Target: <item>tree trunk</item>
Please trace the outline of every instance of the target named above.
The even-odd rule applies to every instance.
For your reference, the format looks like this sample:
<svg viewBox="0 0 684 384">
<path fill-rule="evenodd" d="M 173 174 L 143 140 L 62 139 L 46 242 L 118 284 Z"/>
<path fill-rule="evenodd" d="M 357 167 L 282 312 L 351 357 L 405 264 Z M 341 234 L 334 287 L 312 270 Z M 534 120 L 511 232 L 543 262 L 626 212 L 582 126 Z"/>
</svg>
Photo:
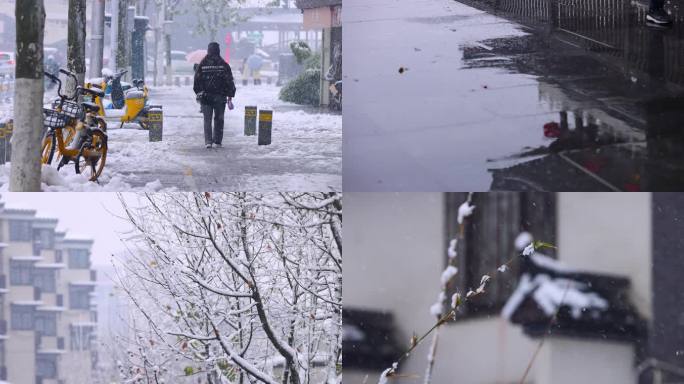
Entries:
<svg viewBox="0 0 684 384">
<path fill-rule="evenodd" d="M 168 86 L 173 84 L 173 71 L 171 57 L 171 39 L 170 28 L 170 24 L 167 26 L 165 26 L 164 41 L 164 48 L 166 57 L 165 58 L 165 70 L 167 78 L 166 81 Z M 168 22 L 172 22 L 172 18 L 167 11 L 166 15 L 167 19 L 165 20 Z"/>
<path fill-rule="evenodd" d="M 16 26 L 16 70 L 15 74 L 16 82 L 14 102 L 14 123 L 15 129 L 12 141 L 13 148 L 11 158 L 10 191 L 40 191 L 41 162 L 40 153 L 43 128 L 43 116 L 42 109 L 44 88 L 43 77 L 44 66 L 43 61 L 43 46 L 45 19 L 45 13 L 43 0 L 17 0 L 15 8 Z"/>
<path fill-rule="evenodd" d="M 67 81 L 67 91 L 69 95 L 75 94 L 77 85 L 83 85 L 85 76 L 85 66 L 86 26 L 86 0 L 69 0 L 68 17 L 68 33 L 67 62 L 68 70 L 75 73 L 77 78 L 78 84 L 74 84 L 70 77 Z"/>
</svg>

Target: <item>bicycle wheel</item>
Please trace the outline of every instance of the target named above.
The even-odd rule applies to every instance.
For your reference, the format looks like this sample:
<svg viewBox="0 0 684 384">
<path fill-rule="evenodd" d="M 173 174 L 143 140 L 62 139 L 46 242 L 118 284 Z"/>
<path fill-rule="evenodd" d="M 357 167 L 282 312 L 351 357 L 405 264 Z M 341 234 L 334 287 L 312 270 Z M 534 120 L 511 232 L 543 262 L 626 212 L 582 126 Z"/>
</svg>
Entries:
<svg viewBox="0 0 684 384">
<path fill-rule="evenodd" d="M 65 146 L 68 147 L 76 135 L 76 128 L 70 125 L 68 125 L 61 129 L 63 141 Z M 55 143 L 55 155 L 56 155 L 55 159 L 58 163 L 61 162 L 63 155 L 59 149 L 56 141 Z M 56 140 L 56 136 L 52 139 Z"/>
<path fill-rule="evenodd" d="M 103 132 L 97 131 L 93 131 L 89 133 L 90 137 L 83 146 L 79 155 L 75 162 L 75 169 L 76 173 L 83 173 L 91 181 L 96 181 L 101 174 L 105 166 L 107 151 L 107 141 L 106 136 Z"/>
<path fill-rule="evenodd" d="M 56 146 L 56 142 L 54 139 L 54 132 L 47 132 L 43 139 L 42 145 L 41 160 L 42 164 L 51 164 L 54 156 Z"/>
</svg>

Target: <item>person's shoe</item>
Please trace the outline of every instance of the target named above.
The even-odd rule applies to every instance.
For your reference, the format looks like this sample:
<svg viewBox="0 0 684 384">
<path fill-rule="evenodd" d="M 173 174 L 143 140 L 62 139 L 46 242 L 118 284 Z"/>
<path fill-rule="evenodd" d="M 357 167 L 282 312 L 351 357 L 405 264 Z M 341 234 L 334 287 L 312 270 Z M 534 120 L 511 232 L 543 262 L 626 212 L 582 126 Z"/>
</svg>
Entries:
<svg viewBox="0 0 684 384">
<path fill-rule="evenodd" d="M 208 144 L 207 145 L 206 143 L 205 148 L 209 149 L 212 148 L 212 144 L 210 143 Z"/>
<path fill-rule="evenodd" d="M 214 146 L 217 148 L 222 148 L 222 144 L 220 143 L 214 143 Z"/>
<path fill-rule="evenodd" d="M 646 18 L 648 23 L 653 25 L 660 26 L 666 26 L 672 24 L 672 18 L 665 10 L 661 9 L 659 10 L 651 10 L 647 13 Z"/>
</svg>

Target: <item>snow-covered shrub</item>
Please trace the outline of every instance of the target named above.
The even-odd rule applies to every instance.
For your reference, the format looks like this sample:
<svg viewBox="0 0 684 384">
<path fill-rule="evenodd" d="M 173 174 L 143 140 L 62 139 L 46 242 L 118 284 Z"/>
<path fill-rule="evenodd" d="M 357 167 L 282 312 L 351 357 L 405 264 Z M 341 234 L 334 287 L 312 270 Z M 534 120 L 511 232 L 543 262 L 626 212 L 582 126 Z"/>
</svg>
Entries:
<svg viewBox="0 0 684 384">
<path fill-rule="evenodd" d="M 293 53 L 294 54 L 298 64 L 304 64 L 306 60 L 312 56 L 312 50 L 306 42 L 302 41 L 295 41 L 290 43 L 290 48 Z"/>
<path fill-rule="evenodd" d="M 281 89 L 279 98 L 284 101 L 302 105 L 312 105 L 316 106 L 319 104 L 320 96 L 320 78 L 321 74 L 320 70 L 308 69 L 289 82 Z"/>
<path fill-rule="evenodd" d="M 320 97 L 321 59 L 320 53 L 313 53 L 307 43 L 302 41 L 298 41 L 290 43 L 290 47 L 299 64 L 304 64 L 305 70 L 299 75 L 284 86 L 281 90 L 279 96 L 281 100 L 302 105 L 311 105 L 318 106 Z"/>
</svg>

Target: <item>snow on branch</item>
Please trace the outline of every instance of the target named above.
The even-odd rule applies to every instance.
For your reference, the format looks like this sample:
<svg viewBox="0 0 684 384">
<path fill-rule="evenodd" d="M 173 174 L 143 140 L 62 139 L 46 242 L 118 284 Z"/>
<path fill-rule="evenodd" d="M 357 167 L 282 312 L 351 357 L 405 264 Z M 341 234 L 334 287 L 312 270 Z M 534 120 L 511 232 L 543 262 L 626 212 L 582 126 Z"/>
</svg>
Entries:
<svg viewBox="0 0 684 384">
<path fill-rule="evenodd" d="M 324 377 L 326 383 L 341 383 L 342 315 L 341 195 L 327 193 L 285 194 L 255 194 L 239 192 L 221 193 L 165 193 L 141 195 L 136 205 L 121 199 L 127 218 L 135 229 L 124 241 L 130 252 L 121 257 L 117 270 L 118 295 L 126 305 L 126 333 L 115 340 L 114 353 L 120 356 L 120 382 L 140 379 L 146 382 L 177 382 L 178 376 L 196 376 L 204 382 L 252 382 L 288 384 L 304 384 L 309 377 Z"/>
</svg>

